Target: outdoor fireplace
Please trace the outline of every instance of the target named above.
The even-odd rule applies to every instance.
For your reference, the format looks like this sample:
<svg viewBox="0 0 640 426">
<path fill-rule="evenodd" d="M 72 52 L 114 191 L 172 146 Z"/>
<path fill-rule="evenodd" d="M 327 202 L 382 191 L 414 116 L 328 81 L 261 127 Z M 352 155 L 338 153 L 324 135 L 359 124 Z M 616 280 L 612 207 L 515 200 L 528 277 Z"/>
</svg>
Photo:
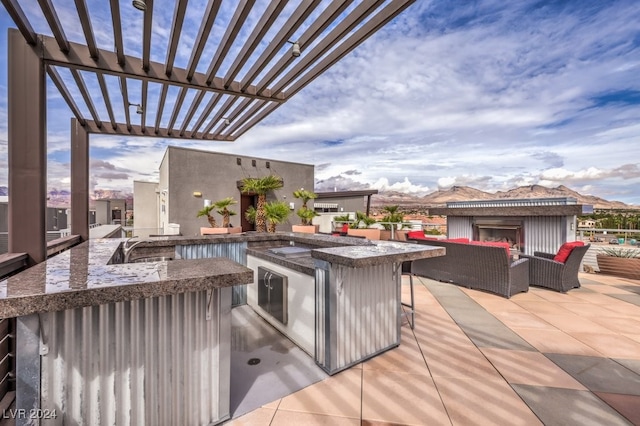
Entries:
<svg viewBox="0 0 640 426">
<path fill-rule="evenodd" d="M 592 211 L 592 207 L 578 204 L 575 198 L 566 197 L 562 198 L 546 198 L 479 200 L 448 202 L 444 208 L 438 207 L 428 210 L 431 215 L 447 216 L 447 238 L 467 238 L 478 241 L 509 242 L 513 254 L 532 254 L 537 251 L 555 253 L 562 244 L 576 239 L 576 224 L 577 216 Z"/>
<path fill-rule="evenodd" d="M 507 242 L 510 248 L 519 252 L 524 245 L 524 239 L 523 224 L 522 220 L 515 220 L 504 218 L 482 218 L 473 222 L 473 234 L 472 238 L 474 241 L 489 242 Z"/>
</svg>

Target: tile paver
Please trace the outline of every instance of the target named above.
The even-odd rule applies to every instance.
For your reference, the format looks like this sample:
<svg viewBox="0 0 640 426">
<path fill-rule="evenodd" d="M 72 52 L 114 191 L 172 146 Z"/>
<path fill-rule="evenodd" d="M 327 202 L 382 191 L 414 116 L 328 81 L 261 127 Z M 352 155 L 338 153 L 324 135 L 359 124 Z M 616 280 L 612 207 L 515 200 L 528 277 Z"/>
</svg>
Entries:
<svg viewBox="0 0 640 426">
<path fill-rule="evenodd" d="M 640 281 L 626 280 L 615 277 L 580 273 L 582 287 L 563 294 L 539 288 L 515 295 L 510 299 L 422 278 L 416 278 L 417 315 L 415 331 L 403 326 L 401 346 L 233 420 L 229 424 L 274 425 L 303 424 L 387 425 L 394 424 L 442 425 L 516 424 L 613 425 L 640 424 L 640 308 Z"/>
</svg>

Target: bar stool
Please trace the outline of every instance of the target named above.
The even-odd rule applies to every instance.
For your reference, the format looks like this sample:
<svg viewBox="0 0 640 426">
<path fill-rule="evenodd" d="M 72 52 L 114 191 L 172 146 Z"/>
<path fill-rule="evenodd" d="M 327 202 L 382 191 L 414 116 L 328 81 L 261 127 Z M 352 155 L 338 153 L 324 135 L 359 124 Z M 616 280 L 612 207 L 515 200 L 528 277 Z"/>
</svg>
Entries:
<svg viewBox="0 0 640 426">
<path fill-rule="evenodd" d="M 415 307 L 414 288 L 412 266 L 413 268 L 413 261 L 406 261 L 402 263 L 402 275 L 408 275 L 410 284 L 410 302 L 408 303 L 401 301 L 402 315 L 408 318 L 408 321 L 411 329 L 414 329 L 415 323 Z M 406 312 L 402 307 L 409 308 Z"/>
</svg>

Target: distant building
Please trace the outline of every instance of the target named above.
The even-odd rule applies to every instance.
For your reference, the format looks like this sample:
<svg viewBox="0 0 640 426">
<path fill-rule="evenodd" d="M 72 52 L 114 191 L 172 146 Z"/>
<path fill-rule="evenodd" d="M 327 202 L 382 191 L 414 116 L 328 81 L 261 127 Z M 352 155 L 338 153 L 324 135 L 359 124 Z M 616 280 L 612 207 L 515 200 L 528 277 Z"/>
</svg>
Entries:
<svg viewBox="0 0 640 426">
<path fill-rule="evenodd" d="M 247 222 L 244 213 L 248 207 L 257 203 L 257 195 L 241 193 L 241 180 L 247 177 L 264 177 L 272 174 L 283 178 L 283 188 L 275 191 L 267 196 L 268 200 L 283 200 L 290 204 L 292 212 L 287 222 L 278 226 L 278 230 L 290 230 L 292 225 L 300 222 L 295 212 L 302 204 L 301 200 L 293 198 L 293 191 L 303 188 L 314 189 L 314 166 L 312 165 L 245 156 L 169 146 L 166 150 L 159 169 L 159 183 L 135 181 L 134 186 L 134 234 L 138 236 L 170 234 L 178 230 L 180 234 L 190 236 L 199 235 L 201 227 L 209 226 L 205 218 L 197 216 L 197 212 L 208 203 L 232 196 L 238 203 L 233 210 L 238 213 L 230 219 L 233 226 L 241 226 L 244 231 L 254 230 L 253 225 Z M 215 217 L 220 220 L 220 216 L 214 213 Z"/>
</svg>

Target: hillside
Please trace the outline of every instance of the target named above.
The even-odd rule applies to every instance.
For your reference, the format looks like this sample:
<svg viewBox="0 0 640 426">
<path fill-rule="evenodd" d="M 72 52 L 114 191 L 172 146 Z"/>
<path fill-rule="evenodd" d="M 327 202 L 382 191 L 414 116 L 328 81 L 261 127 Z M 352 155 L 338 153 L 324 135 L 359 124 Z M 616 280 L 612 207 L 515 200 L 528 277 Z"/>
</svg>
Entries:
<svg viewBox="0 0 640 426">
<path fill-rule="evenodd" d="M 372 196 L 372 207 L 378 207 L 389 205 L 399 205 L 407 209 L 415 209 L 421 207 L 429 207 L 442 206 L 448 202 L 478 200 L 513 199 L 570 197 L 576 198 L 579 204 L 592 205 L 597 209 L 640 209 L 640 206 L 631 206 L 618 201 L 610 201 L 594 196 L 581 194 L 563 185 L 554 188 L 550 188 L 539 185 L 521 186 L 508 191 L 499 191 L 495 193 L 485 192 L 474 188 L 463 186 L 454 186 L 446 190 L 439 190 L 422 197 L 418 197 L 396 192 L 383 192 Z"/>
</svg>

